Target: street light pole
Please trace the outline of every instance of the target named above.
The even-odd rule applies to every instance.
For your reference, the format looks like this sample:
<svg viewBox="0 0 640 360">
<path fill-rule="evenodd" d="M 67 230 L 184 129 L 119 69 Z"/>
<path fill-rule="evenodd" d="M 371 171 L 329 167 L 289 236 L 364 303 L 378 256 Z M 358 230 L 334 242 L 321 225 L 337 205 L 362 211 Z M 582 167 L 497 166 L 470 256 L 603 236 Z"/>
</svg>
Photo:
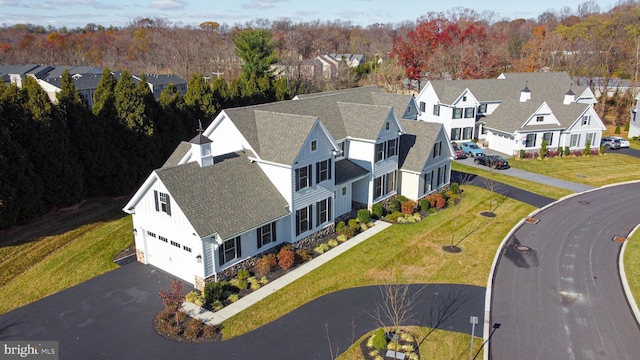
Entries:
<svg viewBox="0 0 640 360">
<path fill-rule="evenodd" d="M 495 331 L 501 327 L 501 324 L 499 323 L 494 323 L 492 327 L 492 330 L 487 340 L 483 342 L 482 346 L 481 347 L 475 355 L 472 360 L 475 360 L 478 355 L 483 348 L 486 343 L 489 342 Z"/>
<path fill-rule="evenodd" d="M 472 325 L 472 329 L 470 346 L 470 350 L 469 359 L 472 360 L 473 350 L 473 346 L 475 334 L 475 326 L 478 322 L 478 317 L 476 316 L 471 316 L 470 318 L 470 322 Z"/>
</svg>

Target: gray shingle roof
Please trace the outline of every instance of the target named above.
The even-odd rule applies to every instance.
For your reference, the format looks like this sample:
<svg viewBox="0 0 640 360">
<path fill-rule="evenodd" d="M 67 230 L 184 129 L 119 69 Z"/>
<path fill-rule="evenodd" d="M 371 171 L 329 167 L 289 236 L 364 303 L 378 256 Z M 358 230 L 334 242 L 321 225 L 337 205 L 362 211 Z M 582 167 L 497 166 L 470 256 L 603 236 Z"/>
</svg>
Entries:
<svg viewBox="0 0 640 360">
<path fill-rule="evenodd" d="M 294 115 L 255 110 L 256 126 L 260 151 L 259 154 L 262 159 L 273 162 L 283 164 L 293 164 L 299 152 L 317 120 L 317 118 L 309 116 Z"/>
<path fill-rule="evenodd" d="M 201 168 L 195 161 L 173 167 L 156 170 L 156 174 L 201 238 L 217 232 L 222 239 L 230 238 L 282 217 L 288 214 L 287 203 L 256 163 L 252 163 L 245 153 L 237 152 L 215 158 L 214 165 Z"/>
<path fill-rule="evenodd" d="M 401 120 L 401 124 L 405 131 L 400 140 L 399 158 L 398 165 L 400 169 L 417 172 L 422 172 L 431 152 L 436 139 L 442 128 L 442 124 L 411 120 Z"/>
<path fill-rule="evenodd" d="M 162 166 L 162 168 L 173 167 L 178 165 L 180 160 L 184 157 L 191 148 L 191 144 L 188 142 L 182 141 L 165 162 Z"/>
<path fill-rule="evenodd" d="M 546 102 L 561 125 L 550 124 L 542 125 L 531 123 L 523 128 L 522 126 L 529 116 L 533 115 L 536 110 L 544 103 L 540 101 L 531 100 L 524 102 L 514 99 L 506 99 L 492 114 L 483 118 L 487 128 L 494 129 L 509 133 L 516 131 L 554 129 L 560 128 L 565 129 L 569 128 L 576 120 L 589 106 L 588 104 L 573 103 L 566 105 L 561 102 Z"/>
<path fill-rule="evenodd" d="M 335 174 L 336 172 L 335 181 L 335 185 L 338 185 L 361 176 L 369 173 L 370 172 L 355 163 L 348 159 L 344 159 L 339 161 L 335 162 Z"/>
</svg>

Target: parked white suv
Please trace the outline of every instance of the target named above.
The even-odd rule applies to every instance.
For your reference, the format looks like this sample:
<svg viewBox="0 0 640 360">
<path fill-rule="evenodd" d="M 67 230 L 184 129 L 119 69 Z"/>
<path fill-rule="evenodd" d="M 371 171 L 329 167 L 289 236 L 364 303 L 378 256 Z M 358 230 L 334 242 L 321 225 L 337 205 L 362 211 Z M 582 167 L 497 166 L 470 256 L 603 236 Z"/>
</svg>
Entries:
<svg viewBox="0 0 640 360">
<path fill-rule="evenodd" d="M 610 136 L 610 138 L 615 139 L 621 140 L 620 141 L 620 147 L 623 148 L 629 148 L 630 146 L 630 142 L 626 139 L 622 137 L 616 136 Z"/>
</svg>

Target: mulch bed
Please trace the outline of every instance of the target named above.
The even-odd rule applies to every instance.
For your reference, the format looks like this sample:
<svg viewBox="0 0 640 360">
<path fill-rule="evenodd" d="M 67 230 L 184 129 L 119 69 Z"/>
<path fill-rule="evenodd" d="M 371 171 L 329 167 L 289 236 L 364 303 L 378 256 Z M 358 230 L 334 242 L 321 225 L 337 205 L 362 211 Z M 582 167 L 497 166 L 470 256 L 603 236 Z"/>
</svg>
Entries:
<svg viewBox="0 0 640 360">
<path fill-rule="evenodd" d="M 207 325 L 196 319 L 191 318 L 187 314 L 181 313 L 179 321 L 176 321 L 176 313 L 165 309 L 156 314 L 153 320 L 153 328 L 158 334 L 169 340 L 178 342 L 199 343 L 217 342 L 222 340 L 221 326 L 215 326 Z"/>
</svg>

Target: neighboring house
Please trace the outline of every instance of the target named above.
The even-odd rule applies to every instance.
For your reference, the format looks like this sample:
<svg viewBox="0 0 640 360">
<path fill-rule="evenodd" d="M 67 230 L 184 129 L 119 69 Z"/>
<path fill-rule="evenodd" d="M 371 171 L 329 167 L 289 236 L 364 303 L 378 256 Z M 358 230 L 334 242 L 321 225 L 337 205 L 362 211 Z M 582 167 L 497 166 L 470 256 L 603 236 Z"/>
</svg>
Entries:
<svg viewBox="0 0 640 360">
<path fill-rule="evenodd" d="M 154 171 L 122 210 L 132 214 L 138 261 L 156 266 L 202 289 L 205 281 L 216 280 L 246 260 L 284 243 L 295 243 L 333 230 L 335 222 L 361 208 L 366 208 L 400 194 L 416 200 L 449 184 L 452 154 L 448 138 L 441 125 L 415 121 L 417 107 L 412 96 L 386 94 L 375 88 L 360 88 L 304 96 L 288 101 L 222 110 L 202 133 L 187 143 L 181 143 L 161 169 Z"/>
<path fill-rule="evenodd" d="M 90 108 L 93 104 L 93 95 L 100 81 L 103 71 L 101 68 L 86 66 L 62 66 L 54 67 L 43 65 L 32 64 L 23 66 L 9 65 L 4 65 L 0 66 L 0 76 L 6 84 L 14 84 L 21 88 L 22 82 L 26 76 L 30 76 L 34 77 L 47 94 L 51 101 L 55 103 L 57 100 L 57 94 L 61 89 L 61 77 L 65 69 L 68 70 L 72 76 L 74 84 Z M 187 82 L 179 77 L 170 74 L 164 75 L 146 74 L 146 80 L 150 89 L 153 94 L 156 101 L 159 100 L 161 94 L 168 84 L 172 83 L 182 95 L 185 95 L 187 90 Z M 134 82 L 139 83 L 140 77 L 132 75 Z M 121 72 L 113 72 L 114 76 L 119 79 Z"/>
<path fill-rule="evenodd" d="M 453 141 L 483 140 L 489 148 L 510 155 L 518 155 L 520 150 L 531 151 L 539 151 L 544 138 L 550 150 L 568 147 L 572 150 L 583 150 L 588 141 L 593 148 L 598 149 L 604 125 L 594 109 L 595 97 L 588 87 L 574 86 L 570 77 L 565 73 L 559 73 L 506 73 L 495 79 L 443 81 L 429 81 L 417 97 L 420 113 L 418 120 L 442 123 Z"/>
<path fill-rule="evenodd" d="M 318 77 L 323 77 L 326 79 L 332 79 L 337 76 L 340 65 L 343 61 L 350 67 L 356 67 L 365 63 L 365 56 L 362 54 L 339 54 L 333 53 L 320 55 L 313 59 L 307 59 L 292 63 L 285 64 L 281 63 L 272 64 L 270 68 L 276 76 L 280 77 L 312 79 Z"/>
<path fill-rule="evenodd" d="M 636 103 L 636 107 L 631 110 L 631 114 L 629 127 L 628 138 L 636 137 L 640 136 L 640 119 L 638 114 L 640 110 L 640 93 L 635 97 Z"/>
</svg>

